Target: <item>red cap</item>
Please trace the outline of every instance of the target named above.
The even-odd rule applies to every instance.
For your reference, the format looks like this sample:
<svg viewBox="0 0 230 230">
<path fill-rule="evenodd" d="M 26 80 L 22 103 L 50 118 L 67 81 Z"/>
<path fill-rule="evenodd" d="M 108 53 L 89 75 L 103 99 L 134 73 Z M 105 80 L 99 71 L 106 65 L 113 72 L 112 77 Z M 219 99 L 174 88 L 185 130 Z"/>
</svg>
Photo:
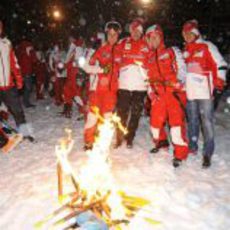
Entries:
<svg viewBox="0 0 230 230">
<path fill-rule="evenodd" d="M 76 46 L 82 46 L 84 42 L 85 41 L 81 38 L 77 39 L 76 39 L 74 43 Z"/>
<path fill-rule="evenodd" d="M 198 27 L 198 21 L 196 20 L 190 20 L 186 22 L 185 22 L 183 26 L 183 32 L 188 33 L 190 32 L 196 35 L 196 36 L 200 36 L 200 33 Z"/>
<path fill-rule="evenodd" d="M 146 30 L 146 36 L 154 36 L 155 34 L 159 34 L 162 38 L 163 40 L 163 31 L 160 25 L 156 24 L 151 26 Z"/>
<path fill-rule="evenodd" d="M 138 30 L 142 33 L 143 33 L 143 28 L 144 20 L 141 18 L 136 18 L 136 19 L 132 21 L 129 27 L 130 32 L 137 29 Z"/>
</svg>

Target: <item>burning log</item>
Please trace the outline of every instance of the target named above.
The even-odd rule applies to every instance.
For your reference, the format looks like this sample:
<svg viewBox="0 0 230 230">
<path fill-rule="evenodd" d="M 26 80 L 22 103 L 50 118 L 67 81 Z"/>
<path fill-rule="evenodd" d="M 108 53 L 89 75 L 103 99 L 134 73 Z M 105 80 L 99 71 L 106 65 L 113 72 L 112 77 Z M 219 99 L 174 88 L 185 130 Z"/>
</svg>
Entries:
<svg viewBox="0 0 230 230">
<path fill-rule="evenodd" d="M 57 163 L 57 170 L 58 184 L 58 193 L 59 201 L 60 199 L 63 195 L 63 173 L 62 168 L 60 164 L 61 163 Z"/>
</svg>

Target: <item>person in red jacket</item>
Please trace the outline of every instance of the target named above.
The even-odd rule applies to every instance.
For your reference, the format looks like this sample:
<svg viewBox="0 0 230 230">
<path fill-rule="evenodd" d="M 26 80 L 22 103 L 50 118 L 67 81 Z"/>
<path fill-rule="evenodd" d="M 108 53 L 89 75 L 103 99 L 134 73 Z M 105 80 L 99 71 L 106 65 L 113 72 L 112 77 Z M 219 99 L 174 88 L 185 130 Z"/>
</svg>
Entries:
<svg viewBox="0 0 230 230">
<path fill-rule="evenodd" d="M 187 67 L 186 86 L 186 90 L 188 101 L 187 107 L 188 115 L 188 122 L 189 145 L 191 153 L 197 153 L 198 149 L 198 144 L 200 125 L 202 125 L 204 139 L 203 156 L 203 167 L 206 168 L 211 165 L 211 158 L 213 154 L 215 145 L 214 142 L 214 133 L 213 94 L 214 90 L 218 90 L 222 91 L 225 83 L 227 64 L 219 52 L 216 46 L 212 43 L 202 39 L 198 26 L 198 22 L 195 20 L 191 20 L 186 22 L 183 26 L 182 34 L 186 43 L 184 51 L 184 56 Z"/>
<path fill-rule="evenodd" d="M 107 40 L 93 55 L 89 63 L 89 64 L 93 66 L 98 64 L 101 69 L 99 68 L 98 74 L 94 76 L 91 80 L 91 84 L 90 89 L 88 107 L 89 105 L 89 110 L 86 121 L 84 129 L 85 150 L 92 149 L 95 138 L 95 134 L 97 127 L 98 117 L 94 114 L 93 108 L 98 108 L 100 115 L 104 116 L 105 118 L 111 116 L 115 108 L 117 96 L 118 80 L 118 64 L 119 58 L 118 54 L 117 45 L 118 39 L 121 32 L 121 26 L 117 21 L 112 21 L 107 23 L 105 27 L 105 31 L 107 36 Z M 86 72 L 92 73 L 91 69 Z"/>
<path fill-rule="evenodd" d="M 34 139 L 26 121 L 23 109 L 20 100 L 18 93 L 18 89 L 22 89 L 23 85 L 23 79 L 21 75 L 19 66 L 13 49 L 11 43 L 8 39 L 3 36 L 3 24 L 0 20 L 0 102 L 3 102 L 13 116 L 17 126 L 19 130 L 25 137 L 31 141 L 35 140 Z"/>
<path fill-rule="evenodd" d="M 37 61 L 34 66 L 34 71 L 36 78 L 36 96 L 37 100 L 45 99 L 44 98 L 44 87 L 47 70 L 47 67 L 44 54 L 43 53 L 41 50 L 37 50 L 36 53 Z"/>
<path fill-rule="evenodd" d="M 124 138 L 124 134 L 119 130 L 117 130 L 117 139 L 114 148 L 120 147 L 124 139 L 126 139 L 127 145 L 128 148 L 132 148 L 135 135 L 138 125 L 141 114 L 144 107 L 144 100 L 146 96 L 147 89 L 146 74 L 145 64 L 147 60 L 148 50 L 147 44 L 142 37 L 143 33 L 143 21 L 139 19 L 135 19 L 130 25 L 130 36 L 122 40 L 119 45 L 120 55 L 119 84 L 118 96 L 117 109 L 117 114 L 121 119 L 122 125 L 128 129 L 128 133 Z"/>
<path fill-rule="evenodd" d="M 17 52 L 18 61 L 21 71 L 21 73 L 24 79 L 23 99 L 23 100 L 25 107 L 29 108 L 30 107 L 34 107 L 34 106 L 30 101 L 30 97 L 32 90 L 32 86 L 33 86 L 32 82 L 32 78 L 34 67 L 34 65 L 37 61 L 36 54 L 33 45 L 30 41 L 23 39 L 19 44 L 17 48 Z"/>
<path fill-rule="evenodd" d="M 154 142 L 158 145 L 161 140 L 162 132 L 164 132 L 164 125 L 169 124 L 171 140 L 174 148 L 174 153 L 173 166 L 176 167 L 180 166 L 181 162 L 187 158 L 188 152 L 188 145 L 185 133 L 185 111 L 186 95 L 184 87 L 186 68 L 182 54 L 178 48 L 172 47 L 168 48 L 165 46 L 163 32 L 159 25 L 153 25 L 146 30 L 146 38 L 148 45 L 151 50 L 148 59 L 148 64 L 147 62 L 149 80 L 151 88 L 150 97 L 152 99 L 151 110 L 151 130 Z"/>
<path fill-rule="evenodd" d="M 70 38 L 70 45 L 69 49 L 67 53 L 66 62 L 65 60 L 67 77 L 66 79 L 63 91 L 64 103 L 63 115 L 65 115 L 69 119 L 72 115 L 72 105 L 74 97 L 81 94 L 81 89 L 79 85 L 78 86 L 76 81 L 79 71 L 78 61 L 79 59 L 83 54 L 83 48 L 84 42 L 81 38 L 77 39 Z"/>
</svg>

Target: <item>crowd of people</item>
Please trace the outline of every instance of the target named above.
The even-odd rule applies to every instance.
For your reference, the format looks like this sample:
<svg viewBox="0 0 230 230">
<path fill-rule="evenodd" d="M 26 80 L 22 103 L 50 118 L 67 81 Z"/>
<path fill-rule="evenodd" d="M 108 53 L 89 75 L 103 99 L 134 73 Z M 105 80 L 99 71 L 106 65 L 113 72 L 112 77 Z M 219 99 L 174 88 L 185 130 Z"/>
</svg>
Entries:
<svg viewBox="0 0 230 230">
<path fill-rule="evenodd" d="M 122 27 L 118 21 L 110 21 L 105 26 L 104 37 L 84 39 L 79 37 L 70 36 L 68 50 L 64 49 L 62 44 L 58 43 L 54 44 L 52 48 L 46 52 L 38 47 L 35 48 L 31 42 L 25 39 L 18 44 L 14 50 L 9 40 L 4 35 L 3 23 L 0 21 L 0 100 L 14 117 L 18 132 L 30 140 L 35 140 L 26 122 L 22 102 L 26 108 L 34 107 L 30 99 L 33 88 L 33 76 L 36 75 L 36 97 L 38 101 L 44 99 L 44 92 L 48 91 L 56 106 L 63 106 L 62 115 L 67 118 L 71 118 L 74 103 L 85 122 L 84 127 L 84 147 L 86 151 L 92 149 L 97 131 L 98 119 L 95 109 L 105 118 L 110 117 L 115 111 L 120 118 L 122 125 L 128 129 L 127 135 L 117 129 L 114 148 L 118 148 L 125 142 L 128 149 L 133 147 L 134 141 L 140 118 L 144 110 L 150 117 L 150 127 L 153 143 L 153 147 L 150 152 L 156 153 L 163 148 L 168 148 L 171 142 L 174 151 L 173 166 L 178 168 L 189 154 L 197 154 L 200 128 L 202 128 L 203 138 L 203 159 L 202 166 L 205 168 L 210 166 L 215 147 L 214 138 L 214 95 L 220 95 L 225 86 L 226 79 L 227 64 L 214 44 L 203 39 L 200 33 L 197 21 L 191 20 L 184 23 L 182 30 L 185 45 L 182 51 L 177 47 L 166 47 L 162 27 L 156 24 L 151 26 L 144 31 L 143 19 L 137 18 L 130 23 L 129 29 L 130 35 L 121 39 Z M 8 138 L 2 126 L 1 133 L 1 146 L 6 145 Z"/>
</svg>

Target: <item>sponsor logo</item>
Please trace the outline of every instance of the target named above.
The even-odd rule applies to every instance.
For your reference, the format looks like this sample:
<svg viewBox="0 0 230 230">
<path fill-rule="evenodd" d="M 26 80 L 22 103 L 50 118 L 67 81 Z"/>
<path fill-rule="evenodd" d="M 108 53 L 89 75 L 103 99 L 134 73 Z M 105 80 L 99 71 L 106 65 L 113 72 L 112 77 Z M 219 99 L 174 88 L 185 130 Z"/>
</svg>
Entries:
<svg viewBox="0 0 230 230">
<path fill-rule="evenodd" d="M 164 54 L 160 56 L 159 55 L 159 60 L 167 59 L 171 56 L 167 53 Z"/>
<path fill-rule="evenodd" d="M 202 51 L 198 51 L 194 53 L 193 57 L 201 57 L 199 58 L 203 57 L 204 52 Z"/>
<path fill-rule="evenodd" d="M 130 43 L 126 43 L 125 46 L 125 50 L 131 50 L 131 44 Z"/>
</svg>

